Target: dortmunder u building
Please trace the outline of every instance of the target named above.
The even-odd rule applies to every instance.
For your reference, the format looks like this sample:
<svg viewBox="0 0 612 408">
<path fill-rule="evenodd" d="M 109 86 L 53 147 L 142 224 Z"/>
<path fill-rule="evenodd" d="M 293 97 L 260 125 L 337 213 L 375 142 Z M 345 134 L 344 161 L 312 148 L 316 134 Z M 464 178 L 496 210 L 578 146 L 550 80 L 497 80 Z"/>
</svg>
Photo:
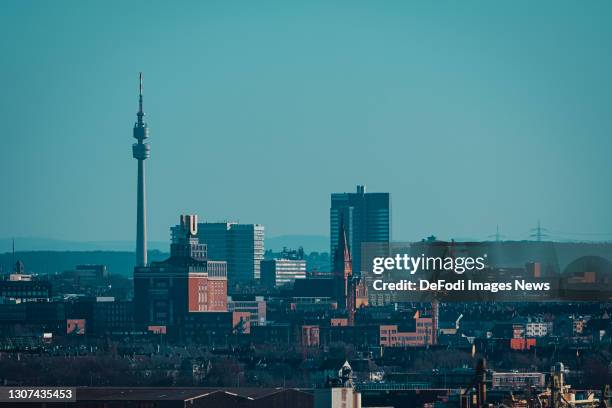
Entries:
<svg viewBox="0 0 612 408">
<path fill-rule="evenodd" d="M 210 223 L 198 223 L 197 234 L 200 242 L 207 245 L 208 259 L 219 261 L 225 261 L 227 265 L 227 273 L 228 285 L 251 283 L 260 278 L 260 263 L 264 258 L 264 226 L 259 224 L 240 224 L 232 222 L 222 222 Z M 172 240 L 175 241 L 176 237 L 182 235 L 181 225 L 171 227 Z"/>
<path fill-rule="evenodd" d="M 194 312 L 227 312 L 227 264 L 222 261 L 213 261 L 208 259 L 206 245 L 200 243 L 197 237 L 197 217 L 193 215 L 185 215 L 180 217 L 181 234 L 176 236 L 171 245 L 169 258 L 160 262 L 152 262 L 148 267 L 135 267 L 134 282 L 135 321 L 140 324 L 162 326 L 171 326 L 180 325 L 184 318 Z"/>
<path fill-rule="evenodd" d="M 364 186 L 357 186 L 356 193 L 331 193 L 330 222 L 330 255 L 336 253 L 342 223 L 344 224 L 353 265 L 353 274 L 360 276 L 361 272 L 361 243 L 389 243 L 391 239 L 391 204 L 390 193 L 367 193 Z"/>
</svg>

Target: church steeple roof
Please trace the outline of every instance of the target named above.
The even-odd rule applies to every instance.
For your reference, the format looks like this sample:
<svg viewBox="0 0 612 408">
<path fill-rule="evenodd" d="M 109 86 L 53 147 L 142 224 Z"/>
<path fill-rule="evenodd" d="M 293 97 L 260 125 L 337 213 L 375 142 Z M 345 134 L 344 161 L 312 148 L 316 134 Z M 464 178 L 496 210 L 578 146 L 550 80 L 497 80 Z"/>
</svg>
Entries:
<svg viewBox="0 0 612 408">
<path fill-rule="evenodd" d="M 338 236 L 339 238 L 337 247 L 336 251 L 334 255 L 334 274 L 340 276 L 347 277 L 352 275 L 352 260 L 345 227 L 344 222 L 344 218 L 345 217 L 341 216 L 340 224 L 340 228 Z"/>
</svg>

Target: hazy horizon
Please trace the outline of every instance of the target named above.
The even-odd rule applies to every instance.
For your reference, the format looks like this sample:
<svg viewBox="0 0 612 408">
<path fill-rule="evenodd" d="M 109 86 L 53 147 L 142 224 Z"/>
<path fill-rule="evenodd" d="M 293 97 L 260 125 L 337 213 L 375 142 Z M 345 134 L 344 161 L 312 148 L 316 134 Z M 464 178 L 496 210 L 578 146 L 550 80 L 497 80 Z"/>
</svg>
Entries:
<svg viewBox="0 0 612 408">
<path fill-rule="evenodd" d="M 127 240 L 89 241 L 67 240 L 61 240 L 52 238 L 38 237 L 0 237 L 0 253 L 10 253 L 14 242 L 16 252 L 39 251 L 127 251 L 134 252 L 135 248 L 135 240 Z M 265 237 L 265 250 L 270 249 L 276 251 L 280 251 L 284 247 L 295 249 L 302 246 L 306 252 L 329 252 L 329 237 L 324 235 L 282 235 L 278 236 Z M 163 241 L 148 240 L 148 248 L 150 251 L 155 250 L 165 252 L 169 252 L 170 248 L 170 239 Z"/>
<path fill-rule="evenodd" d="M 54 3 L 8 0 L 0 16 L 0 50 L 4 56 L 0 72 L 0 177 L 3 193 L 0 202 L 0 237 L 23 236 L 82 241 L 133 240 L 135 235 L 136 163 L 131 154 L 132 130 L 137 108 L 138 71 L 144 71 L 144 106 L 150 131 L 151 157 L 147 162 L 149 241 L 168 241 L 168 228 L 176 223 L 180 213 L 197 213 L 202 221 L 234 220 L 265 225 L 266 236 L 301 235 L 328 235 L 330 193 L 354 191 L 356 184 L 365 184 L 370 192 L 391 192 L 393 240 L 415 241 L 433 234 L 441 238 L 491 239 L 498 224 L 504 239 L 527 239 L 540 219 L 552 239 L 612 239 L 612 185 L 604 175 L 612 173 L 609 153 L 612 149 L 612 24 L 612 3 L 603 1 L 583 3 L 560 1 L 493 3 L 484 1 L 428 3 L 424 2 L 281 2 L 91 3 L 68 1 Z"/>
</svg>

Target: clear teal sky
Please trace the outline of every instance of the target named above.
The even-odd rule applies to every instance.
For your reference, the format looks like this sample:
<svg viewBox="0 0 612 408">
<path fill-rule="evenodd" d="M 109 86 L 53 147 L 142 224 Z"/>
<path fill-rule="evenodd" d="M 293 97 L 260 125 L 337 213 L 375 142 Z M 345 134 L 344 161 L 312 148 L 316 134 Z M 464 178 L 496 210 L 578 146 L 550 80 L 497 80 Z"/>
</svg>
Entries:
<svg viewBox="0 0 612 408">
<path fill-rule="evenodd" d="M 32 236 L 80 240 L 132 239 L 134 235 L 136 163 L 131 156 L 132 128 L 136 115 L 138 70 L 145 72 L 145 108 L 151 134 L 152 157 L 147 162 L 150 240 L 168 240 L 168 228 L 184 212 L 195 212 L 208 221 L 228 219 L 265 224 L 268 234 L 328 234 L 329 193 L 354 190 L 356 184 L 366 184 L 369 191 L 390 191 L 393 199 L 393 236 L 397 239 L 419 239 L 432 233 L 444 238 L 487 238 L 499 223 L 504 234 L 523 239 L 539 219 L 559 237 L 572 233 L 612 233 L 612 1 L 420 1 L 305 1 L 86 2 L 2 0 L 0 14 L 0 236 Z"/>
</svg>

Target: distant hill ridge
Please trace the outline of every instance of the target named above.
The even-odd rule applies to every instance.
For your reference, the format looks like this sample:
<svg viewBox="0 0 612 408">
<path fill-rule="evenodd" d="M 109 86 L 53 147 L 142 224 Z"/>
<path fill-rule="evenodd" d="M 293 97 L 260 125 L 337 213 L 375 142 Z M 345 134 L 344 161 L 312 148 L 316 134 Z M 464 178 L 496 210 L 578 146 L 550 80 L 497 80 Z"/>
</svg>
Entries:
<svg viewBox="0 0 612 408">
<path fill-rule="evenodd" d="M 24 264 L 27 273 L 46 274 L 53 274 L 73 269 L 77 264 L 102 264 L 106 265 L 110 273 L 131 277 L 135 262 L 135 253 L 124 251 L 20 251 L 15 253 L 15 260 L 21 260 Z M 0 269 L 3 274 L 9 273 L 13 267 L 13 253 L 4 253 L 0 255 Z M 149 261 L 158 261 L 167 258 L 168 254 L 155 250 L 149 252 Z"/>
<path fill-rule="evenodd" d="M 612 262 L 612 243 L 565 243 L 514 241 L 503 242 L 485 242 L 478 246 L 473 248 L 475 252 L 488 254 L 489 261 L 496 266 L 511 267 L 523 267 L 526 262 L 538 260 L 544 263 L 550 263 L 558 270 L 563 271 L 567 265 L 584 256 L 592 256 L 601 257 Z M 14 258 L 10 249 L 5 246 L 6 252 L 0 254 L 0 273 L 6 274 L 13 270 L 13 259 L 23 261 L 27 272 L 42 274 L 52 274 L 72 269 L 79 264 L 106 264 L 110 273 L 132 276 L 135 259 L 134 251 L 98 250 L 74 250 L 70 251 L 54 250 L 46 250 L 16 251 Z M 304 243 L 304 249 L 312 264 L 311 267 L 316 267 L 322 270 L 327 270 L 328 261 L 322 256 L 313 255 L 312 252 L 320 252 Z M 298 247 L 297 242 L 288 239 L 278 240 L 277 248 L 267 245 L 267 248 L 277 252 L 284 246 L 294 248 Z M 149 250 L 149 261 L 164 260 L 168 255 L 168 251 Z M 321 265 L 312 262 L 318 259 L 321 261 Z M 323 255 L 329 258 L 329 253 Z"/>
<path fill-rule="evenodd" d="M 15 260 L 20 260 L 24 262 L 27 272 L 42 274 L 52 274 L 72 269 L 79 264 L 106 264 L 110 273 L 132 276 L 135 258 L 133 241 L 114 241 L 84 242 L 37 238 L 15 238 Z M 307 253 L 314 252 L 327 252 L 329 243 L 328 238 L 324 236 L 308 235 L 288 235 L 276 237 L 266 238 L 265 247 L 279 253 L 283 247 L 294 248 L 303 247 Z M 12 238 L 2 238 L 0 242 L 0 273 L 6 274 L 13 270 Z M 149 241 L 149 261 L 156 261 L 165 259 L 168 255 L 170 242 Z"/>
<path fill-rule="evenodd" d="M 18 251 L 126 251 L 130 252 L 135 250 L 135 241 L 124 241 L 120 240 L 110 241 L 76 241 L 34 237 L 15 237 L 15 249 Z M 275 251 L 280 251 L 284 247 L 293 248 L 297 249 L 300 245 L 308 252 L 325 252 L 329 251 L 329 237 L 318 235 L 281 235 L 283 236 L 269 237 L 265 237 L 265 248 Z M 149 250 L 169 251 L 170 241 L 148 241 Z M 0 238 L 0 252 L 12 252 L 12 238 Z"/>
</svg>

